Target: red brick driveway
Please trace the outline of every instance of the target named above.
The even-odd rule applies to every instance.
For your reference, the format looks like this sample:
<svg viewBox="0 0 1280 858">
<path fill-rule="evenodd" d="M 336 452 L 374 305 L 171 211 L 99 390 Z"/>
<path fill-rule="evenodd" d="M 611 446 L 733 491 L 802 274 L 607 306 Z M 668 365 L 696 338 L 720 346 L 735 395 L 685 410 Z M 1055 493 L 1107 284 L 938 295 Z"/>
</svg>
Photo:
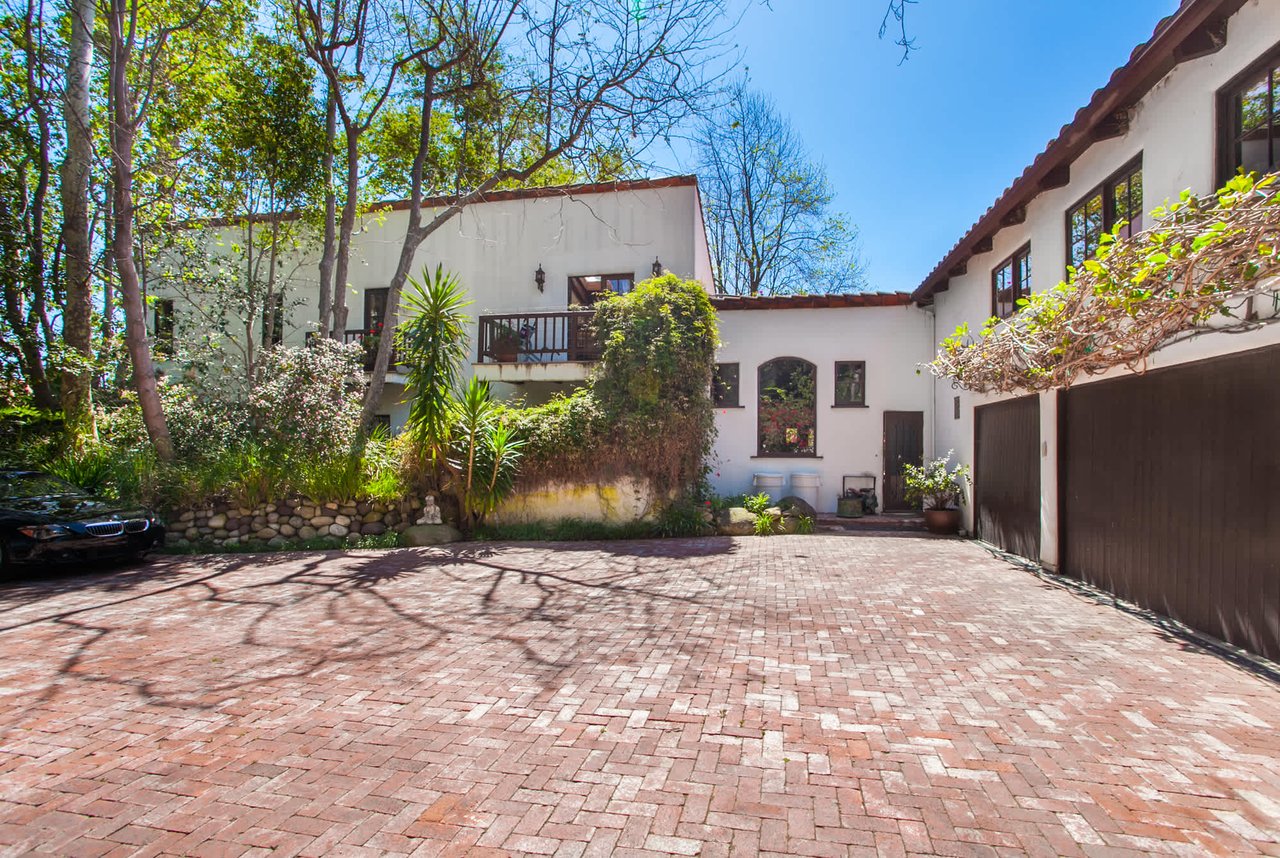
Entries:
<svg viewBox="0 0 1280 858">
<path fill-rule="evenodd" d="M 1280 854 L 1280 689 L 1121 613 L 1048 585 L 967 543 L 902 537 L 812 536 L 598 544 L 477 546 L 346 554 L 165 558 L 145 570 L 25 580 L 0 586 L 0 852 L 59 854 L 608 854 L 1003 855 Z"/>
</svg>

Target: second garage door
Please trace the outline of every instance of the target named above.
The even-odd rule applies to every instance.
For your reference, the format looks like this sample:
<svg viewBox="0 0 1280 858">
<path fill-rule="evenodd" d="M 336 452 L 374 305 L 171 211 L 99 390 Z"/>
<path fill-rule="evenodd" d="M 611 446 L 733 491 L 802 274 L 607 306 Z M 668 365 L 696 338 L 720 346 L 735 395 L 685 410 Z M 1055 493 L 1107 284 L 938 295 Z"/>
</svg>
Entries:
<svg viewBox="0 0 1280 858">
<path fill-rule="evenodd" d="M 1062 398 L 1062 562 L 1065 572 L 1219 638 L 1273 659 L 1280 658 L 1280 346 L 1075 387 Z"/>
<path fill-rule="evenodd" d="M 1040 557 L 1040 441 L 1038 396 L 1030 396 L 976 408 L 975 415 L 974 509 L 977 536 L 1008 552 L 1036 560 Z"/>
</svg>

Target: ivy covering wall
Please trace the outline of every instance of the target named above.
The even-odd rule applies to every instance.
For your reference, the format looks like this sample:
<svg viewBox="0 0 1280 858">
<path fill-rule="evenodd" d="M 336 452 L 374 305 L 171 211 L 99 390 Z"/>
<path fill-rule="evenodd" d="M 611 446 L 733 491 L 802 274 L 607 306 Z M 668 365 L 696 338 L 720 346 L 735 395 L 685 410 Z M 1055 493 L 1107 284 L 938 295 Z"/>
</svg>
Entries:
<svg viewBox="0 0 1280 858">
<path fill-rule="evenodd" d="M 604 353 L 586 386 L 541 406 L 509 410 L 507 418 L 526 443 L 520 470 L 520 484 L 526 488 L 553 482 L 604 482 L 627 476 L 647 480 L 660 492 L 680 492 L 700 483 L 715 433 L 710 388 L 718 337 L 715 312 L 702 285 L 669 274 L 640 283 L 631 293 L 604 299 L 595 305 L 594 327 Z"/>
</svg>

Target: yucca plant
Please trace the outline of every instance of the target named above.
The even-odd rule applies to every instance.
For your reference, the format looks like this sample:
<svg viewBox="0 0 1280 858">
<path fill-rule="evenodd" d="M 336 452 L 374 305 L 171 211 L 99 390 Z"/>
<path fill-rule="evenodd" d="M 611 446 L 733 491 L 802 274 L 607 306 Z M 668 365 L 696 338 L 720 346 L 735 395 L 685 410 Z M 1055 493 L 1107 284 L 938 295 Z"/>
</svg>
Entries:
<svg viewBox="0 0 1280 858">
<path fill-rule="evenodd" d="M 407 385 L 414 390 L 406 429 L 421 452 L 429 466 L 438 467 L 445 463 L 455 420 L 462 363 L 467 355 L 466 308 L 471 305 L 457 276 L 438 266 L 434 276 L 424 270 L 421 281 L 410 277 L 404 300 L 407 318 L 395 331 L 400 358 L 407 368 Z"/>
<path fill-rule="evenodd" d="M 432 472 L 433 482 L 455 495 L 461 514 L 460 526 L 469 533 L 512 492 L 523 443 L 499 419 L 503 408 L 492 399 L 488 383 L 472 378 L 464 389 L 461 385 L 461 366 L 467 355 L 466 309 L 470 304 L 457 277 L 438 266 L 433 276 L 425 272 L 421 281 L 411 280 L 405 302 L 411 317 L 397 329 L 398 344 L 413 396 L 406 430 L 422 461 Z"/>
<path fill-rule="evenodd" d="M 488 383 L 472 378 L 458 400 L 453 435 L 454 441 L 449 467 L 465 526 L 469 531 L 499 505 L 512 492 L 524 441 L 516 437 L 500 419 L 502 407 L 492 399 Z"/>
</svg>

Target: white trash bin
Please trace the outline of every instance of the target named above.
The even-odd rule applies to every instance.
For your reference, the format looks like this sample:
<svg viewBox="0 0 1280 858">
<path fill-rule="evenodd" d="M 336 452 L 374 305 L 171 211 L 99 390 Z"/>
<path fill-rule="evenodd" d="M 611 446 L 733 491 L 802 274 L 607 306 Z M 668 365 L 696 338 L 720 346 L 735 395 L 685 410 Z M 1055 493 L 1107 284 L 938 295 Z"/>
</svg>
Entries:
<svg viewBox="0 0 1280 858">
<path fill-rule="evenodd" d="M 821 482 L 820 474 L 814 473 L 793 473 L 791 477 L 791 494 L 807 502 L 814 510 L 818 512 L 818 499 Z"/>
<path fill-rule="evenodd" d="M 780 473 L 755 473 L 753 477 L 753 486 L 756 492 L 762 492 L 768 494 L 773 502 L 782 498 L 782 492 L 786 482 L 785 476 Z"/>
</svg>

